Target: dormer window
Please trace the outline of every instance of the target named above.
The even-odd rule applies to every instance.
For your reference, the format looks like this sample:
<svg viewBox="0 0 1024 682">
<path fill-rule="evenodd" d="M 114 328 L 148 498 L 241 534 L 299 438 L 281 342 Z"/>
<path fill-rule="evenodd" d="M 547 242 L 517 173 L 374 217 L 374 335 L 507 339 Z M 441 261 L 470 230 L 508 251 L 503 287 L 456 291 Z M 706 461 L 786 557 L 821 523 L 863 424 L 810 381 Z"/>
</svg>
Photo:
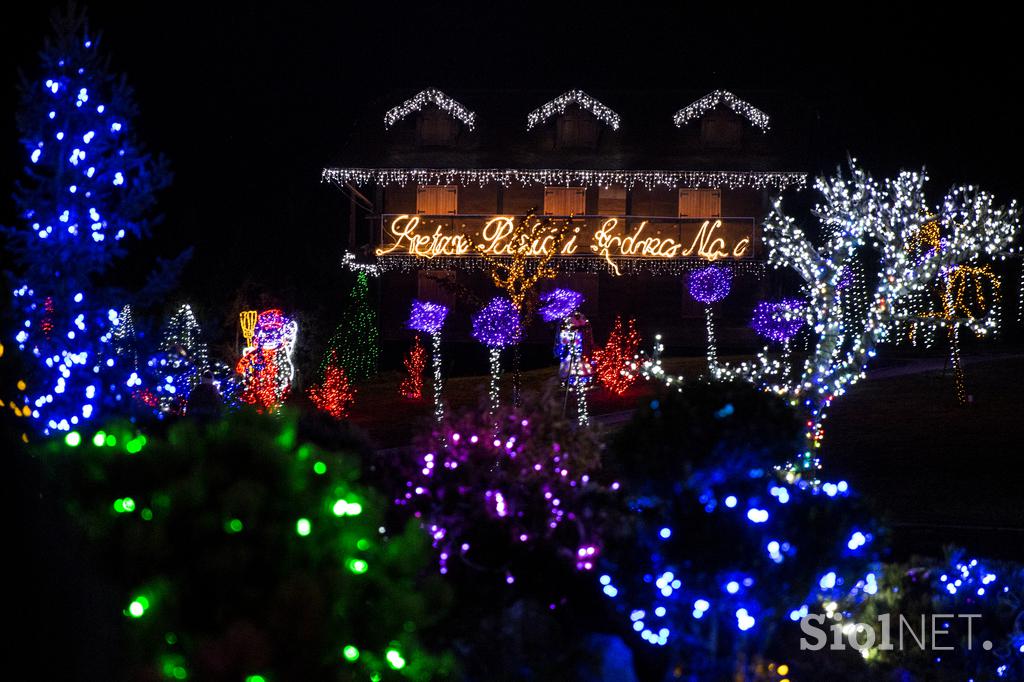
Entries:
<svg viewBox="0 0 1024 682">
<path fill-rule="evenodd" d="M 429 89 L 422 91 L 388 111 L 384 117 L 385 127 L 390 129 L 410 117 L 415 117 L 415 141 L 418 146 L 453 146 L 463 129 L 471 131 L 475 129 L 476 115 L 460 103 L 437 89 Z M 408 130 L 412 127 L 408 125 L 404 128 Z"/>
<path fill-rule="evenodd" d="M 701 122 L 701 142 L 704 147 L 711 149 L 739 149 L 742 145 L 744 126 L 742 118 L 730 111 L 717 109 L 704 117 Z"/>
<path fill-rule="evenodd" d="M 416 122 L 416 141 L 419 146 L 436 147 L 450 146 L 455 143 L 459 130 L 459 123 L 445 112 L 435 108 L 429 108 L 419 113 Z"/>
<path fill-rule="evenodd" d="M 597 147 L 598 140 L 602 125 L 592 114 L 577 108 L 571 108 L 556 118 L 556 147 L 560 149 L 593 149 Z"/>
</svg>

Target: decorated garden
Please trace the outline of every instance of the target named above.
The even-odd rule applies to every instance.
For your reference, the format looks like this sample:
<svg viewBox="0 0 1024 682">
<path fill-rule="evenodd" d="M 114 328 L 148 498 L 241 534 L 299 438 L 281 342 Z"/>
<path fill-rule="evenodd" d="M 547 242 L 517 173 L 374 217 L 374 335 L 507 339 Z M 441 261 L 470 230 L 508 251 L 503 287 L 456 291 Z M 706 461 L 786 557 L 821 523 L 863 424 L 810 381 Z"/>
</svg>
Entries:
<svg viewBox="0 0 1024 682">
<path fill-rule="evenodd" d="M 759 342 L 744 349 L 719 343 L 721 311 L 737 275 L 729 263 L 700 260 L 679 275 L 700 312 L 701 351 L 688 353 L 645 321 L 642 307 L 618 311 L 609 329 L 596 329 L 584 312 L 587 294 L 563 283 L 555 249 L 539 254 L 531 245 L 572 239 L 569 223 L 533 213 L 511 225 L 507 254 L 480 253 L 487 291 L 448 290 L 445 299 L 402 295 L 384 285 L 379 261 L 338 251 L 339 301 L 330 320 L 263 292 L 243 300 L 188 300 L 177 283 L 191 253 L 154 260 L 144 285 L 127 288 L 117 275 L 160 224 L 161 198 L 171 185 L 169 161 L 145 145 L 132 92 L 83 16 L 74 10 L 57 22 L 37 65 L 27 65 L 17 117 L 22 167 L 14 192 L 18 220 L 5 228 L 4 266 L 10 276 L 0 349 L 3 449 L 11 460 L 17 551 L 7 559 L 24 567 L 15 590 L 47 655 L 34 659 L 42 679 L 285 681 L 290 680 L 1024 680 L 1024 523 L 1015 444 L 1020 441 L 1021 217 L 1017 202 L 972 185 L 934 188 L 922 170 L 879 176 L 854 159 L 814 181 L 798 202 L 778 196 L 763 225 L 768 267 L 782 274 L 783 289 L 755 303 L 745 321 Z M 400 341 L 382 338 L 381 301 L 403 308 Z"/>
</svg>

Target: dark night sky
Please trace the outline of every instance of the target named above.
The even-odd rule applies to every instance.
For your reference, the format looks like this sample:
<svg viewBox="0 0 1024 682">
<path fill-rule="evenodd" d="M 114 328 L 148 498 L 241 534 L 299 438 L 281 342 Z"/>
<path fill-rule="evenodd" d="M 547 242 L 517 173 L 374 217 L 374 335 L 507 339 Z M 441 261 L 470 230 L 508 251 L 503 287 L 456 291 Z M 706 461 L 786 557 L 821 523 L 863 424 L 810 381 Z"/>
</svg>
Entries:
<svg viewBox="0 0 1024 682">
<path fill-rule="evenodd" d="M 1007 20 L 989 12 L 920 15 L 891 6 L 873 12 L 860 6 L 818 5 L 811 11 L 781 12 L 776 2 L 753 12 L 727 5 L 714 17 L 673 2 L 671 11 L 648 9 L 637 3 L 601 9 L 598 3 L 567 3 L 558 10 L 519 2 L 501 10 L 477 2 L 460 7 L 429 3 L 406 7 L 396 3 L 277 3 L 267 6 L 137 2 L 88 4 L 92 25 L 104 31 L 104 47 L 135 88 L 142 113 L 138 125 L 149 148 L 168 154 L 177 177 L 161 202 L 166 218 L 142 253 L 169 255 L 192 243 L 197 249 L 183 286 L 223 315 L 245 275 L 280 293 L 284 305 L 319 300 L 333 306 L 342 287 L 337 265 L 346 210 L 339 193 L 318 183 L 320 167 L 340 160 L 355 111 L 382 92 L 435 86 L 451 93 L 479 89 L 693 90 L 730 89 L 757 104 L 759 93 L 785 102 L 815 124 L 815 163 L 829 169 L 849 151 L 879 172 L 927 164 L 938 191 L 954 181 L 976 181 L 1004 196 L 1020 196 L 1020 121 L 1014 100 L 1020 91 L 1018 36 Z M 23 158 L 12 120 L 17 67 L 34 65 L 53 3 L 43 0 L 3 14 L 0 37 L 0 222 L 13 221 L 9 190 Z M 523 102 L 524 113 L 537 103 Z"/>
</svg>

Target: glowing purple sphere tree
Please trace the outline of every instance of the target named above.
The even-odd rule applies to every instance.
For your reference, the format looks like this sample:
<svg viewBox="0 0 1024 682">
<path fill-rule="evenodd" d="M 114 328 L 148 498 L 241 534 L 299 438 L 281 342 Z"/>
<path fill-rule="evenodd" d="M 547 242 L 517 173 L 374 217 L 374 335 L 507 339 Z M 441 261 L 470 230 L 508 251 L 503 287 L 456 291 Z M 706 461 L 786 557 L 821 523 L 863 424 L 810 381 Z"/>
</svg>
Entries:
<svg viewBox="0 0 1024 682">
<path fill-rule="evenodd" d="M 688 280 L 689 290 L 692 297 L 705 305 L 708 350 L 707 354 L 709 370 L 714 374 L 717 366 L 717 352 L 714 335 L 713 316 L 711 305 L 724 299 L 730 291 L 732 278 L 732 271 L 728 268 L 712 265 L 691 272 Z"/>
<path fill-rule="evenodd" d="M 410 329 L 429 334 L 432 341 L 432 353 L 434 412 L 435 418 L 439 421 L 444 417 L 444 408 L 441 396 L 443 387 L 442 381 L 441 340 L 441 331 L 449 310 L 445 305 L 425 301 L 413 300 L 408 325 Z"/>
<path fill-rule="evenodd" d="M 783 345 L 783 356 L 781 370 L 782 376 L 788 377 L 790 373 L 790 342 L 800 330 L 805 322 L 805 303 L 800 299 L 782 299 L 773 301 L 762 301 L 755 308 L 751 324 L 756 333 L 769 340 Z"/>
<path fill-rule="evenodd" d="M 489 348 L 490 376 L 489 394 L 492 416 L 498 408 L 501 368 L 500 356 L 503 348 L 518 343 L 522 337 L 522 329 L 519 312 L 509 299 L 501 297 L 495 297 L 473 317 L 472 330 L 473 337 Z"/>
</svg>

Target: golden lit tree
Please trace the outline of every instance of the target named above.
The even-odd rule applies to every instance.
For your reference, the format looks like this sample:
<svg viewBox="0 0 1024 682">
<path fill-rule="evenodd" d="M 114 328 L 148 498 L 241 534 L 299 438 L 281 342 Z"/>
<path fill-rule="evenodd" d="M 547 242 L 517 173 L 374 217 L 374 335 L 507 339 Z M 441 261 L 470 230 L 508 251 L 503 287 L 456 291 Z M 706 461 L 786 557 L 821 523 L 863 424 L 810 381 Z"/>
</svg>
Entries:
<svg viewBox="0 0 1024 682">
<path fill-rule="evenodd" d="M 506 223 L 510 229 L 497 247 L 493 241 L 490 246 L 479 245 L 479 254 L 489 267 L 492 280 L 495 286 L 503 290 L 516 308 L 521 311 L 526 298 L 537 282 L 555 277 L 558 271 L 552 260 L 560 251 L 566 235 L 571 229 L 571 219 L 555 222 L 548 218 L 538 219 L 535 210 L 531 211 L 519 221 Z"/>
</svg>

